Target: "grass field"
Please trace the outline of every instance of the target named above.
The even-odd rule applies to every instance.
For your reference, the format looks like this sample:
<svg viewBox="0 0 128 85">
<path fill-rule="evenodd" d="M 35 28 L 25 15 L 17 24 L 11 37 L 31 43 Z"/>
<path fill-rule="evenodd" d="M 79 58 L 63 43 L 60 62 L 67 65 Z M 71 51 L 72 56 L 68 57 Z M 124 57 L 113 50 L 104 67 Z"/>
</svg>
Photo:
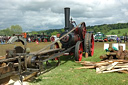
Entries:
<svg viewBox="0 0 128 85">
<path fill-rule="evenodd" d="M 75 63 L 74 58 L 73 60 L 72 56 L 62 56 L 61 59 L 61 65 L 56 67 L 54 66 L 51 67 L 53 68 L 45 69 L 46 72 L 37 77 L 34 81 L 30 82 L 31 85 L 127 85 L 128 83 L 128 74 L 120 73 L 111 73 L 101 74 L 97 74 L 95 71 L 95 69 L 82 69 L 78 70 L 74 68 L 81 67 L 81 65 L 77 63 Z M 84 59 L 84 55 L 82 60 L 90 61 L 94 61 L 95 62 L 100 61 L 99 56 L 106 53 L 105 52 L 103 49 L 103 42 L 98 42 L 96 43 L 95 44 L 95 52 L 93 57 L 85 58 Z M 39 45 L 38 45 L 34 43 L 30 43 L 26 46 L 31 48 L 31 52 L 38 50 L 45 46 L 49 44 L 50 43 L 39 43 Z M 14 47 L 14 45 L 22 45 L 18 43 L 14 43 L 16 44 L 6 45 L 0 45 L 0 46 L 2 49 L 0 51 L 0 55 L 2 55 L 4 54 L 4 50 L 9 48 L 9 49 Z M 128 47 L 127 48 L 128 50 Z"/>
<path fill-rule="evenodd" d="M 0 56 L 1 56 L 5 55 L 6 51 L 6 50 L 11 49 L 12 49 L 16 46 L 20 46 L 25 47 L 21 44 L 23 43 L 17 42 L 16 42 L 12 44 L 5 44 L 1 45 L 0 43 Z M 34 42 L 32 43 L 27 43 L 27 47 L 30 48 L 31 52 L 37 51 L 44 47 L 45 46 L 51 43 L 49 42 L 45 43 L 43 42 L 39 43 L 39 45 Z"/>
<path fill-rule="evenodd" d="M 112 30 L 106 33 L 108 34 L 105 35 L 111 35 L 113 31 L 119 38 L 119 36 L 123 36 L 123 34 L 127 33 L 128 35 L 128 28 L 124 29 L 120 29 Z M 120 31 L 120 33 L 117 32 Z"/>
</svg>

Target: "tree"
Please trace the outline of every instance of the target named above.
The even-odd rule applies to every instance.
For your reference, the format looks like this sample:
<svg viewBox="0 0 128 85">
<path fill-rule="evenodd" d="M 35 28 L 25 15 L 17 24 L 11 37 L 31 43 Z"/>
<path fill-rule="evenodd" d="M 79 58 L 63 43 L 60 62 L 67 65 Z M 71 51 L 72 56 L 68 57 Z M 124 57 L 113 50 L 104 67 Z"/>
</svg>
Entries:
<svg viewBox="0 0 128 85">
<path fill-rule="evenodd" d="M 114 32 L 110 33 L 113 35 L 116 33 Z"/>
<path fill-rule="evenodd" d="M 12 25 L 10 28 L 11 32 L 14 34 L 21 34 L 22 32 L 22 27 L 19 25 Z"/>
<path fill-rule="evenodd" d="M 9 28 L 7 28 L 3 30 L 4 34 L 4 35 L 11 36 L 13 34 Z"/>
</svg>

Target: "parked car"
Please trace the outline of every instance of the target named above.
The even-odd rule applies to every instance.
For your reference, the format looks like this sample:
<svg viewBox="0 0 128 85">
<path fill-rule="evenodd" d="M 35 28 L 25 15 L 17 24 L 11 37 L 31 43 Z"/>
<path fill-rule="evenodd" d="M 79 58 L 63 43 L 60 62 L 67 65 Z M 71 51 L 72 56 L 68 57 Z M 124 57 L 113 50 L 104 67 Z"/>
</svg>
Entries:
<svg viewBox="0 0 128 85">
<path fill-rule="evenodd" d="M 96 34 L 95 35 L 95 42 L 100 41 L 105 42 L 103 41 L 107 42 L 109 40 L 107 38 L 103 33 L 99 32 Z"/>
<path fill-rule="evenodd" d="M 108 36 L 108 41 L 116 41 L 117 39 L 117 37 L 115 36 L 110 36 L 109 38 Z"/>
<path fill-rule="evenodd" d="M 120 36 L 120 39 L 123 40 L 124 40 L 124 36 Z"/>
</svg>

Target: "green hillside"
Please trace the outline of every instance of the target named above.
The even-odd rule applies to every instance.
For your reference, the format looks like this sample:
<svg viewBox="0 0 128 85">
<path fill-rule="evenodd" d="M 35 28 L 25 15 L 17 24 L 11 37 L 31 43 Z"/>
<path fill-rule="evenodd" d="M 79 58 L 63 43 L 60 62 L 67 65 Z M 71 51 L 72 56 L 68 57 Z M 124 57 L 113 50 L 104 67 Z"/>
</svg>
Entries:
<svg viewBox="0 0 128 85">
<path fill-rule="evenodd" d="M 94 33 L 101 32 L 105 34 L 110 34 L 111 35 L 112 34 L 116 34 L 120 36 L 121 35 L 122 37 L 122 35 L 127 33 L 128 31 L 128 23 L 118 23 L 116 24 L 105 24 L 101 25 L 89 26 L 87 28 L 88 31 L 93 31 Z"/>
<path fill-rule="evenodd" d="M 115 24 L 106 24 L 91 26 L 87 26 L 87 31 L 91 31 L 95 33 L 100 32 L 104 33 L 102 34 L 112 35 L 117 34 L 115 35 L 121 36 L 125 34 L 128 34 L 128 23 L 117 23 Z M 0 30 L 0 35 L 6 35 L 9 36 L 7 35 L 17 34 L 21 34 L 22 30 L 22 27 L 18 25 L 13 25 L 9 28 L 5 28 L 7 29 Z M 55 29 L 43 30 L 37 31 L 27 32 L 30 34 L 35 35 L 33 34 L 38 34 L 45 33 L 47 35 L 51 36 L 52 35 L 56 35 L 56 34 L 64 32 L 64 28 L 59 28 L 61 29 Z"/>
<path fill-rule="evenodd" d="M 119 29 L 111 30 L 108 32 L 104 34 L 108 35 L 113 35 L 122 36 L 126 34 L 128 34 L 128 28 L 124 28 L 126 29 Z"/>
</svg>

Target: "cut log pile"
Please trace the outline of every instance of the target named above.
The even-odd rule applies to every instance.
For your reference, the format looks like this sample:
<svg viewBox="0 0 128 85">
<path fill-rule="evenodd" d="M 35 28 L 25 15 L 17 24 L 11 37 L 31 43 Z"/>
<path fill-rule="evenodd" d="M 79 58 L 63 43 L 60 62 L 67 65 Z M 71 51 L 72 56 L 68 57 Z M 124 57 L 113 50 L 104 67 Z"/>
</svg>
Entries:
<svg viewBox="0 0 128 85">
<path fill-rule="evenodd" d="M 84 66 L 77 68 L 75 69 L 85 69 L 90 68 L 88 69 L 93 68 L 97 69 L 96 70 L 96 73 L 104 73 L 115 72 L 119 72 L 128 73 L 128 60 L 122 60 L 118 59 L 120 60 L 106 60 L 98 62 L 83 61 L 77 61 L 77 63 L 79 63 Z"/>
<path fill-rule="evenodd" d="M 109 47 L 107 53 L 105 55 L 101 55 L 100 58 L 100 59 L 104 60 L 108 59 L 112 60 L 110 59 L 123 59 L 128 60 L 128 50 L 124 50 L 123 52 L 123 46 L 119 46 L 119 50 L 115 50 L 111 47 Z"/>
</svg>

